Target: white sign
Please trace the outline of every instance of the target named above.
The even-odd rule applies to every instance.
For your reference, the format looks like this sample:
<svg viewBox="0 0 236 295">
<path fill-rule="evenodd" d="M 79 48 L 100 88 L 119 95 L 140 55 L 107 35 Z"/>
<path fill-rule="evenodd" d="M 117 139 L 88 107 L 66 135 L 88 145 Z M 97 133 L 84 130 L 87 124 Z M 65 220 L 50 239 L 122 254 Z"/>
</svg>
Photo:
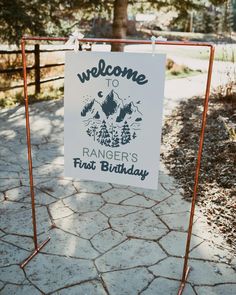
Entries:
<svg viewBox="0 0 236 295">
<path fill-rule="evenodd" d="M 87 180 L 108 182 L 153 189 L 157 189 L 161 133 L 163 100 L 164 92 L 165 60 L 165 55 L 160 54 L 156 55 L 138 53 L 67 52 L 65 66 L 65 116 L 64 123 L 65 131 L 64 135 L 65 155 L 65 176 Z"/>
</svg>

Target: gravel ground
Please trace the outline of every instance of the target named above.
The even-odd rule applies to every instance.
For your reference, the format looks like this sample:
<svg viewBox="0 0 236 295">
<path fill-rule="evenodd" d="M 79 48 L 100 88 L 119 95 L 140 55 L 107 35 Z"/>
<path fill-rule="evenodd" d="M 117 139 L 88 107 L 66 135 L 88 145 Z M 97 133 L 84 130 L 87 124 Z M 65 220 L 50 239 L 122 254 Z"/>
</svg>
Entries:
<svg viewBox="0 0 236 295">
<path fill-rule="evenodd" d="M 198 203 L 201 207 L 202 212 L 207 216 L 208 223 L 212 226 L 213 231 L 222 233 L 228 244 L 232 246 L 233 249 L 236 253 L 236 222 L 235 218 L 236 214 L 236 173 L 235 169 L 236 165 L 236 141 L 230 138 L 229 134 L 235 129 L 236 117 L 236 100 L 227 101 L 212 98 L 210 99 L 205 139 L 201 165 L 201 173 L 199 181 L 198 199 Z M 201 122 L 201 116 L 203 108 L 203 98 L 196 97 L 181 103 L 166 119 L 162 136 L 163 136 L 164 151 L 161 155 L 170 172 L 179 182 L 183 186 L 185 198 L 190 200 L 192 194 L 196 160 Z"/>
</svg>

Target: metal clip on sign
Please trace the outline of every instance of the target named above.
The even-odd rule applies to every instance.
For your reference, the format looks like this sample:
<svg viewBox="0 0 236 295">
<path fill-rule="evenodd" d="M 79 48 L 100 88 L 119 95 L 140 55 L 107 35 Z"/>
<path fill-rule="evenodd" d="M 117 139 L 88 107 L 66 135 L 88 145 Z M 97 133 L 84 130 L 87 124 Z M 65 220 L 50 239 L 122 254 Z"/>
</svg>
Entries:
<svg viewBox="0 0 236 295">
<path fill-rule="evenodd" d="M 67 45 L 73 45 L 74 43 L 74 51 L 77 52 L 78 52 L 79 48 L 79 40 L 82 39 L 83 39 L 84 35 L 81 33 L 80 33 L 78 29 L 76 30 L 70 35 L 68 41 L 64 44 Z"/>
<path fill-rule="evenodd" d="M 151 37 L 152 45 L 152 56 L 156 55 L 155 54 L 155 43 L 157 39 L 155 36 L 153 36 Z"/>
<path fill-rule="evenodd" d="M 156 41 L 161 41 L 166 42 L 167 40 L 167 38 L 163 38 L 162 36 L 157 37 L 153 36 L 151 37 L 152 45 L 152 56 L 156 55 L 155 54 L 155 49 Z"/>
</svg>

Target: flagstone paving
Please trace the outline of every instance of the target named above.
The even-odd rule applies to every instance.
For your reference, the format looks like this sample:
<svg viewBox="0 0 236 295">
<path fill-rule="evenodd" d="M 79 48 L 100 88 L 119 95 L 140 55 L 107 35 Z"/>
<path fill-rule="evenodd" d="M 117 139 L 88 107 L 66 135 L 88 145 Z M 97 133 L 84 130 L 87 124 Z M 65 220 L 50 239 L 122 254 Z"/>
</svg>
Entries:
<svg viewBox="0 0 236 295">
<path fill-rule="evenodd" d="M 105 183 L 75 180 L 63 177 L 63 101 L 51 101 L 31 105 L 30 110 L 32 125 L 32 144 L 36 209 L 38 224 L 38 238 L 41 243 L 48 235 L 52 239 L 31 262 L 22 270 L 19 266 L 22 261 L 30 255 L 33 246 L 27 157 L 23 106 L 0 111 L 0 263 L 0 295 L 36 295 L 40 294 L 83 295 L 176 295 L 181 278 L 190 207 L 189 203 L 182 198 L 181 189 L 162 164 L 159 173 L 159 187 L 156 191 Z M 236 295 L 236 261 L 233 253 L 221 237 L 210 228 L 197 206 L 194 222 L 189 265 L 191 270 L 183 295 Z"/>
</svg>

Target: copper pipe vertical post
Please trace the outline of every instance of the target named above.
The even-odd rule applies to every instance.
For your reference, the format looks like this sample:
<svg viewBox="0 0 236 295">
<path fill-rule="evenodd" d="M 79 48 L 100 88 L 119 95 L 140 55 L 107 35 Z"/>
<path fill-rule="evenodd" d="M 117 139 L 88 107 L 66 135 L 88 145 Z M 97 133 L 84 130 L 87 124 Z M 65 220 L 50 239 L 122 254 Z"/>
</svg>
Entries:
<svg viewBox="0 0 236 295">
<path fill-rule="evenodd" d="M 25 44 L 25 40 L 22 40 L 21 43 L 22 57 L 23 69 L 24 89 L 24 98 L 25 110 L 26 130 L 27 145 L 28 157 L 28 166 L 29 174 L 30 186 L 30 190 L 32 209 L 32 214 L 33 232 L 34 246 L 36 250 L 37 248 L 37 227 L 36 222 L 35 201 L 34 187 L 33 178 L 33 170 L 32 161 L 31 140 L 30 128 L 29 113 L 28 101 L 27 80 L 27 74 L 26 61 Z"/>
<path fill-rule="evenodd" d="M 208 107 L 209 97 L 210 93 L 210 89 L 212 74 L 213 65 L 214 57 L 214 50 L 215 52 L 214 45 L 210 46 L 210 54 L 208 70 L 207 82 L 206 87 L 204 104 L 204 108 L 202 116 L 202 121 L 201 128 L 200 137 L 196 167 L 194 185 L 193 195 L 192 198 L 190 215 L 189 222 L 188 233 L 187 237 L 185 253 L 183 269 L 182 277 L 180 287 L 177 295 L 181 295 L 183 291 L 190 269 L 188 266 L 188 263 L 190 247 L 192 232 L 194 217 L 195 208 L 197 196 L 197 192 L 199 180 L 200 169 L 202 153 L 203 148 L 204 138 L 206 123 Z"/>
<path fill-rule="evenodd" d="M 25 112 L 26 128 L 27 149 L 28 159 L 29 178 L 30 184 L 30 192 L 31 200 L 32 216 L 33 234 L 34 248 L 34 252 L 20 265 L 22 269 L 39 251 L 49 240 L 51 238 L 49 238 L 44 242 L 40 245 L 38 247 L 37 234 L 37 224 L 36 220 L 35 199 L 34 189 L 33 174 L 32 156 L 31 145 L 31 136 L 30 129 L 29 110 L 28 101 L 27 80 L 27 71 L 26 60 L 25 45 L 25 41 L 23 38 L 21 41 L 22 60 L 23 66 L 24 93 Z"/>
</svg>

